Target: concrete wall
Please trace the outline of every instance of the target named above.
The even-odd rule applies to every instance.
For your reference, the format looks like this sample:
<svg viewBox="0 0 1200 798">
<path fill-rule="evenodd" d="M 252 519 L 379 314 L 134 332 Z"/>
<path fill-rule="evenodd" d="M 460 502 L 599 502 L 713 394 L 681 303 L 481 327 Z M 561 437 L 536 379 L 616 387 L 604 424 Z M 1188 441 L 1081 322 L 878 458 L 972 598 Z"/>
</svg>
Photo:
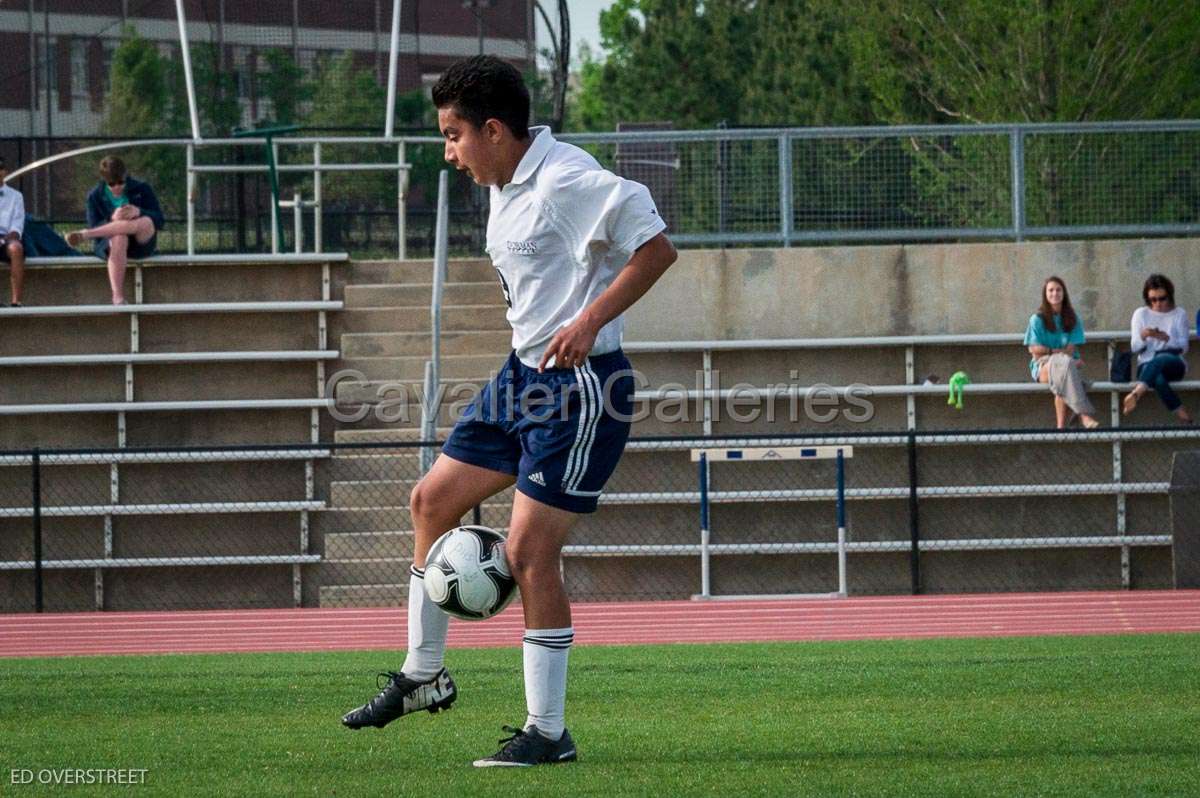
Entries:
<svg viewBox="0 0 1200 798">
<path fill-rule="evenodd" d="M 1037 308 L 1042 281 L 1051 274 L 1062 277 L 1087 330 L 1127 328 L 1132 311 L 1141 304 L 1141 285 L 1149 274 L 1161 271 L 1174 281 L 1178 303 L 1193 311 L 1200 300 L 1200 238 L 1142 240 L 903 245 L 774 249 L 686 250 L 655 288 L 628 313 L 626 335 L 628 341 L 907 335 L 951 333 L 1023 332 L 1030 314 Z"/>
</svg>

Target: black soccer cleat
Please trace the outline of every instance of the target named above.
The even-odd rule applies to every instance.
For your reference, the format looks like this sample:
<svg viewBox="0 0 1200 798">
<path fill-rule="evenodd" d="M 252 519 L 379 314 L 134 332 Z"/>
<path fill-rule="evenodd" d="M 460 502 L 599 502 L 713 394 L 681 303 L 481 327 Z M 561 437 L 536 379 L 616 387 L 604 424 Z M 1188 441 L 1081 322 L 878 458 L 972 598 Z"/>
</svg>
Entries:
<svg viewBox="0 0 1200 798">
<path fill-rule="evenodd" d="M 433 713 L 449 708 L 457 696 L 457 688 L 444 667 L 429 681 L 415 681 L 402 673 L 390 672 L 379 673 L 379 677 L 387 677 L 387 683 L 376 696 L 364 705 L 347 713 L 342 719 L 343 725 L 354 730 L 368 726 L 380 728 L 403 715 L 423 710 Z"/>
<path fill-rule="evenodd" d="M 564 730 L 562 737 L 556 741 L 543 736 L 535 725 L 526 730 L 503 725 L 503 731 L 511 732 L 513 736 L 499 740 L 502 746 L 497 753 L 489 757 L 474 761 L 474 767 L 528 767 L 544 764 L 555 764 L 575 761 L 577 757 L 576 747 L 568 731 Z"/>
</svg>

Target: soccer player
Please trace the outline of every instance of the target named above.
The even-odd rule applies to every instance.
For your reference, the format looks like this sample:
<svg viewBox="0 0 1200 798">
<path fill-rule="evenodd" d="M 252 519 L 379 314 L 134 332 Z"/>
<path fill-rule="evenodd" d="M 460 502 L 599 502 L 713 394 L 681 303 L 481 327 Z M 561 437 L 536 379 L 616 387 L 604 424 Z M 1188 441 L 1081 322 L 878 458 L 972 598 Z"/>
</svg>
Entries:
<svg viewBox="0 0 1200 798">
<path fill-rule="evenodd" d="M 561 549 L 580 514 L 594 512 L 601 490 L 615 468 L 629 434 L 633 386 L 631 368 L 621 349 L 622 313 L 643 295 L 677 258 L 647 188 L 608 172 L 583 150 L 555 140 L 547 127 L 528 128 L 530 96 L 516 68 L 494 57 L 478 56 L 456 63 L 444 73 L 431 91 L 445 143 L 445 160 L 491 191 L 486 243 L 509 306 L 513 352 L 456 425 L 435 464 L 412 491 L 410 507 L 416 537 L 408 604 L 408 654 L 400 672 L 388 672 L 389 682 L 377 696 L 342 718 L 348 728 L 381 727 L 406 713 L 445 709 L 456 699 L 456 688 L 443 664 L 448 618 L 424 593 L 423 568 L 430 545 L 478 503 L 516 483 L 506 554 L 522 596 L 525 626 L 523 653 L 527 720 L 521 728 L 504 727 L 511 735 L 496 754 L 473 762 L 475 766 L 527 766 L 574 761 L 577 749 L 564 723 L 567 662 L 573 635 L 570 608 L 560 572 Z"/>
</svg>

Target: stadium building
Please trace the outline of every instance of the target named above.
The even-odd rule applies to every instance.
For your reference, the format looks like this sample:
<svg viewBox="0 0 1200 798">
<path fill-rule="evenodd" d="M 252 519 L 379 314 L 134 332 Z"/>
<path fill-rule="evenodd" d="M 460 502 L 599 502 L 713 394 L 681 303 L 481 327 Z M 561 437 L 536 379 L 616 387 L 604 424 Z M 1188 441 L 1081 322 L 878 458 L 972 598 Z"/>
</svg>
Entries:
<svg viewBox="0 0 1200 798">
<path fill-rule="evenodd" d="M 180 48 L 175 3 L 168 0 L 20 0 L 0 7 L 0 45 L 5 53 L 5 69 L 0 84 L 0 137 L 93 136 L 100 134 L 112 58 L 126 27 L 157 44 L 164 56 L 174 59 Z M 186 0 L 189 42 L 219 46 L 222 71 L 235 73 L 244 126 L 271 116 L 268 100 L 264 99 L 261 76 L 266 68 L 264 54 L 275 47 L 288 51 L 310 75 L 320 56 L 353 52 L 357 64 L 371 67 L 383 85 L 387 77 L 392 3 L 387 0 L 341 0 L 332 3 L 309 0 Z M 525 70 L 535 63 L 534 0 L 413 0 L 402 4 L 398 88 L 401 92 L 427 86 L 451 62 L 479 51 L 499 55 Z"/>
</svg>

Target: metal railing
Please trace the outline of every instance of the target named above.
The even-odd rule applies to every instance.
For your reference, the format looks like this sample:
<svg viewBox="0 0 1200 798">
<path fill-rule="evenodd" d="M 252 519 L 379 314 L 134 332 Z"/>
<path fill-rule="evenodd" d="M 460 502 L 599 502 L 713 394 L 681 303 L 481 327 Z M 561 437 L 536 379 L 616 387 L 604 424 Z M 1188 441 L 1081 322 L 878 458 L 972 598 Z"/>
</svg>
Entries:
<svg viewBox="0 0 1200 798">
<path fill-rule="evenodd" d="M 571 133 L 559 137 L 587 149 L 607 168 L 648 185 L 675 243 L 696 246 L 785 246 L 840 242 L 885 242 L 1163 235 L 1200 234 L 1196 176 L 1190 166 L 1200 154 L 1200 120 L 1141 122 L 1015 124 Z M 432 169 L 419 177 L 428 184 L 412 185 L 413 161 L 439 161 L 443 140 L 432 136 L 383 137 L 305 136 L 271 140 L 274 148 L 312 148 L 308 163 L 280 163 L 279 172 L 311 175 L 311 197 L 284 202 L 296 218 L 306 209 L 314 211 L 314 250 L 322 248 L 321 219 L 327 210 L 320 176 L 337 172 L 396 172 L 398 257 L 405 258 L 407 199 L 412 188 L 431 198 L 436 190 Z M 187 181 L 188 252 L 196 252 L 197 180 L 201 175 L 267 174 L 266 164 L 197 163 L 198 152 L 219 147 L 263 146 L 265 138 L 236 139 L 165 139 L 99 144 L 44 158 L 12 173 L 10 180 L 37 168 L 92 152 L 147 146 L 184 147 L 188 158 L 178 177 Z M 322 148 L 344 145 L 396 147 L 397 161 L 326 163 Z M 272 232 L 272 252 L 283 245 Z"/>
<path fill-rule="evenodd" d="M 804 396 L 813 387 L 791 386 L 779 392 L 778 387 L 722 389 L 714 384 L 713 353 L 718 352 L 769 350 L 814 350 L 875 347 L 903 349 L 905 361 L 905 384 L 894 385 L 820 386 L 819 390 L 843 394 L 855 387 L 869 390 L 873 396 L 906 397 L 907 429 L 917 430 L 915 397 L 922 395 L 946 394 L 947 386 L 943 384 L 925 385 L 919 383 L 916 368 L 916 349 L 920 347 L 1021 345 L 1025 337 L 1019 333 L 984 333 L 955 335 L 876 336 L 833 338 L 716 340 L 643 342 L 629 341 L 623 344 L 624 351 L 630 354 L 647 353 L 700 353 L 702 361 L 699 373 L 703 378 L 703 387 L 696 389 L 665 388 L 636 391 L 635 400 L 655 400 L 679 398 L 703 401 L 704 435 L 712 434 L 712 406 L 714 401 L 740 396 L 753 396 L 761 398 Z M 963 387 L 964 395 L 993 393 L 1002 394 L 1049 392 L 1049 385 L 1034 382 L 1011 383 L 971 383 Z M 1109 370 L 1120 343 L 1129 341 L 1130 333 L 1126 330 L 1087 332 L 1089 341 L 1106 343 L 1105 370 Z M 1111 425 L 1120 426 L 1119 392 L 1130 388 L 1132 384 L 1100 381 L 1091 384 L 1091 390 L 1110 394 Z M 1197 387 L 1192 381 L 1176 384 L 1184 388 Z M 1190 339 L 1200 340 L 1200 332 L 1193 332 Z"/>
<path fill-rule="evenodd" d="M 214 410 L 308 409 L 310 441 L 319 442 L 321 413 L 334 407 L 334 398 L 326 395 L 327 362 L 337 359 L 339 352 L 329 348 L 328 313 L 343 310 L 344 302 L 332 299 L 331 263 L 346 261 L 345 253 L 331 253 L 323 255 L 287 255 L 288 262 L 320 267 L 321 294 L 319 299 L 239 302 L 186 302 L 146 303 L 145 266 L 140 262 L 133 263 L 133 297 L 128 305 L 65 305 L 10 308 L 3 311 L 6 318 L 126 317 L 128 324 L 128 352 L 1 357 L 0 368 L 112 365 L 124 367 L 123 399 L 118 401 L 79 401 L 0 404 L 0 417 L 52 414 L 102 413 L 116 415 L 117 440 L 123 447 L 127 441 L 127 413 Z M 136 365 L 159 364 L 288 362 L 311 363 L 315 366 L 315 395 L 305 398 L 213 399 L 147 401 L 137 399 Z M 269 351 L 141 352 L 143 317 L 216 314 L 264 314 L 314 314 L 316 323 L 316 345 L 313 349 Z M 184 264 L 271 263 L 271 256 L 198 255 L 155 258 L 155 264 L 168 268 Z M 78 258 L 30 258 L 30 264 L 38 263 L 47 268 L 80 268 L 89 262 Z"/>
<path fill-rule="evenodd" d="M 306 208 L 313 210 L 314 230 L 313 252 L 322 253 L 321 220 L 324 212 L 321 174 L 336 172 L 395 172 L 397 176 L 397 202 L 398 260 L 406 260 L 406 201 L 411 165 L 406 162 L 407 140 L 390 137 L 320 137 L 264 138 L 248 136 L 239 138 L 193 139 L 135 139 L 87 146 L 39 159 L 15 170 L 4 180 L 6 184 L 30 172 L 86 154 L 144 147 L 184 147 L 186 155 L 186 185 L 187 255 L 196 255 L 197 193 L 197 176 L 204 174 L 267 174 L 271 167 L 266 164 L 201 164 L 196 162 L 196 152 L 203 148 L 257 146 L 271 145 L 277 165 L 273 168 L 279 173 L 300 173 L 312 175 L 312 199 L 306 200 L 297 192 L 290 200 L 270 203 L 271 219 L 271 253 L 279 254 L 282 246 L 276 217 L 281 207 L 293 210 L 295 236 L 294 251 L 298 255 L 303 249 L 302 213 Z M 393 163 L 327 163 L 322 160 L 322 144 L 387 145 L 397 146 L 397 161 Z M 279 146 L 312 147 L 312 161 L 306 164 L 279 163 Z"/>
<path fill-rule="evenodd" d="M 431 356 L 425 365 L 424 376 L 421 427 L 423 440 L 435 439 L 439 406 L 438 392 L 440 384 L 441 364 L 441 323 L 444 289 L 448 266 L 448 228 L 449 220 L 448 173 L 444 170 L 439 173 L 438 196 L 438 208 L 436 226 L 434 263 L 430 310 L 431 328 Z M 432 467 L 434 451 L 423 448 L 421 455 L 421 473 L 427 472 Z"/>
<path fill-rule="evenodd" d="M 999 430 L 632 438 L 595 516 L 582 517 L 564 551 L 564 576 L 574 598 L 582 600 L 678 599 L 694 595 L 744 595 L 831 592 L 846 584 L 850 595 L 1170 586 L 1170 534 L 1168 498 L 1173 451 L 1200 447 L 1200 430 L 1175 428 L 1095 431 Z M 414 540 L 406 487 L 420 478 L 420 451 L 437 443 L 403 443 L 0 452 L 0 611 L 294 606 L 369 606 L 404 603 Z M 845 513 L 835 512 L 839 480 L 833 462 L 799 464 L 775 458 L 699 472 L 690 455 L 696 447 L 854 447 L 844 473 Z M 511 515 L 511 491 L 484 501 L 473 520 L 504 531 Z M 1104 448 L 1111 443 L 1127 446 L 1126 473 L 1108 473 Z M 839 573 L 838 529 L 844 529 L 846 580 Z"/>
<path fill-rule="evenodd" d="M 828 242 L 990 239 L 1191 234 L 1200 233 L 1200 210 L 1179 175 L 1200 151 L 1200 120 L 1153 122 L 1061 123 L 807 128 L 566 134 L 560 138 L 592 150 L 604 165 L 649 185 L 676 243 L 698 245 L 763 244 L 782 246 Z"/>
</svg>

